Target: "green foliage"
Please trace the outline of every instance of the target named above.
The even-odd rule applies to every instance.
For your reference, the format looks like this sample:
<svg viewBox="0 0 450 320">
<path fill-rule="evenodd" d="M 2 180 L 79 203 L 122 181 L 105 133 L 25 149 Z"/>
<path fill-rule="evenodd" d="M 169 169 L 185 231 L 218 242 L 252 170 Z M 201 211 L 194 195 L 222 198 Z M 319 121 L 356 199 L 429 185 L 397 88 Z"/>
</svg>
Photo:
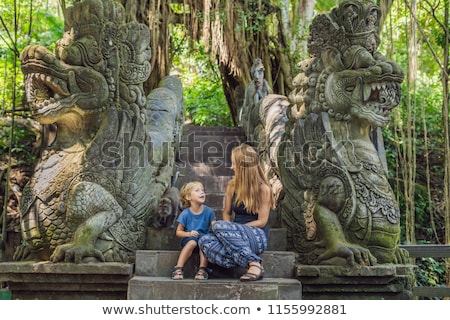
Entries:
<svg viewBox="0 0 450 320">
<path fill-rule="evenodd" d="M 316 12 L 323 13 L 327 12 L 338 5 L 340 1 L 341 0 L 316 0 L 315 7 L 314 6 Z"/>
<path fill-rule="evenodd" d="M 23 75 L 20 70 L 19 54 L 27 45 L 38 43 L 52 50 L 53 49 L 57 39 L 61 38 L 63 32 L 64 22 L 62 16 L 58 16 L 58 1 L 54 1 L 53 7 L 48 5 L 53 1 L 43 1 L 39 0 L 34 2 L 35 6 L 31 7 L 28 2 L 17 2 L 15 10 L 13 0 L 5 0 L 0 5 L 0 15 L 3 22 L 0 26 L 0 68 L 2 71 L 2 76 L 0 79 L 0 87 L 2 111 L 13 109 L 13 105 L 22 107 L 23 97 Z M 13 102 L 14 92 L 16 98 Z"/>
<path fill-rule="evenodd" d="M 60 16 L 55 16 L 47 12 L 38 11 L 33 14 L 34 20 L 36 25 L 33 25 L 31 36 L 28 42 L 33 43 L 38 43 L 46 47 L 52 51 L 56 43 L 55 39 L 56 40 L 61 38 L 63 34 L 64 28 L 64 22 Z"/>
<path fill-rule="evenodd" d="M 439 116 L 442 100 L 442 93 L 439 89 L 439 79 L 428 79 L 425 73 L 417 82 L 416 92 L 407 91 L 404 84 L 402 103 L 394 112 L 391 126 L 383 130 L 389 177 L 400 206 L 400 212 L 404 213 L 406 209 L 405 204 L 406 200 L 404 194 L 404 170 L 409 170 L 402 162 L 408 137 L 402 137 L 401 131 L 405 129 L 406 109 L 405 102 L 408 94 L 413 104 L 414 122 L 414 143 L 416 151 L 416 174 L 414 203 L 416 232 L 416 239 L 433 242 L 437 240 L 431 227 L 430 210 L 435 210 L 436 206 L 433 202 L 429 204 L 426 171 L 427 160 L 424 155 L 428 155 L 428 162 L 432 183 L 432 194 L 443 187 L 439 185 L 444 174 L 442 165 L 443 161 L 442 147 L 443 143 L 442 120 Z M 404 239 L 405 215 L 402 213 L 402 242 Z M 427 146 L 425 142 L 425 123 L 427 132 Z"/>
<path fill-rule="evenodd" d="M 194 74 L 194 85 L 185 88 L 184 92 L 186 109 L 186 118 L 190 118 L 194 125 L 207 126 L 232 126 L 232 122 L 225 97 L 221 86 L 218 82 L 214 82 L 206 78 L 200 78 Z"/>
<path fill-rule="evenodd" d="M 37 161 L 36 156 L 33 152 L 34 148 L 34 144 L 36 140 L 36 136 L 34 132 L 27 128 L 23 126 L 15 124 L 13 134 L 11 130 L 11 125 L 0 122 L 0 154 L 7 155 L 11 150 L 11 156 L 20 164 L 33 164 Z M 14 137 L 11 141 L 11 134 Z"/>
<path fill-rule="evenodd" d="M 211 63 L 206 52 L 201 44 L 192 42 L 187 38 L 183 29 L 179 26 L 174 26 L 172 34 L 176 53 L 174 57 L 174 68 L 180 72 L 184 88 L 185 110 L 185 117 L 191 121 L 193 125 L 208 126 L 232 126 L 233 124 L 226 99 L 224 93 L 220 73 L 217 66 Z"/>
<path fill-rule="evenodd" d="M 443 59 L 443 25 L 448 26 L 444 18 L 444 2 L 438 0 L 418 1 L 414 20 L 412 21 L 407 2 L 394 2 L 390 12 L 385 22 L 381 38 L 380 52 L 399 64 L 406 74 L 403 89 L 402 105 L 394 111 L 390 127 L 384 130 L 386 152 L 390 179 L 397 195 L 402 215 L 402 228 L 405 226 L 404 215 L 407 201 L 412 201 L 404 197 L 404 176 L 405 170 L 414 165 L 416 169 L 415 176 L 414 214 L 417 240 L 431 243 L 442 242 L 444 238 L 443 215 L 438 211 L 443 201 L 443 191 L 444 163 L 449 160 L 444 159 L 444 131 L 442 125 L 443 92 L 441 78 L 441 67 Z M 407 121 L 410 121 L 413 148 L 415 156 L 414 163 L 405 163 L 405 156 L 409 142 L 407 132 Z M 417 27 L 417 47 L 415 52 L 408 53 L 408 43 L 411 37 L 410 33 L 412 26 Z M 414 75 L 408 75 L 408 66 L 412 59 L 412 53 L 418 61 L 418 66 Z M 414 83 L 409 86 L 405 85 L 408 77 L 416 79 Z M 431 185 L 429 191 L 427 184 L 427 170 L 429 170 Z M 436 230 L 432 230 L 431 217 L 435 217 Z M 434 13 L 430 14 L 433 6 Z M 404 234 L 402 230 L 402 240 Z M 431 195 L 431 204 L 429 199 Z"/>
<path fill-rule="evenodd" d="M 445 268 L 445 263 L 444 259 L 424 258 L 416 258 L 416 264 L 418 268 L 416 270 L 416 286 L 438 286 L 446 283 Z M 438 296 L 434 300 L 440 299 Z"/>
<path fill-rule="evenodd" d="M 52 51 L 57 41 L 63 35 L 64 23 L 62 16 L 58 16 L 58 1 L 43 1 L 39 0 L 32 2 L 35 6 L 31 7 L 29 2 L 18 2 L 10 0 L 5 0 L 0 5 L 0 16 L 3 22 L 0 26 L 0 67 L 2 74 L 0 81 L 1 103 L 0 116 L 10 115 L 9 111 L 15 110 L 15 116 L 30 116 L 30 112 L 26 111 L 28 107 L 24 102 L 23 74 L 20 70 L 19 54 L 28 44 L 41 44 Z M 12 133 L 10 124 L 0 123 L 0 154 L 5 155 L 11 152 L 11 156 L 20 164 L 34 164 L 36 160 L 33 149 L 36 138 L 35 134 L 29 129 L 16 123 Z M 17 109 L 24 111 L 18 114 Z"/>
</svg>

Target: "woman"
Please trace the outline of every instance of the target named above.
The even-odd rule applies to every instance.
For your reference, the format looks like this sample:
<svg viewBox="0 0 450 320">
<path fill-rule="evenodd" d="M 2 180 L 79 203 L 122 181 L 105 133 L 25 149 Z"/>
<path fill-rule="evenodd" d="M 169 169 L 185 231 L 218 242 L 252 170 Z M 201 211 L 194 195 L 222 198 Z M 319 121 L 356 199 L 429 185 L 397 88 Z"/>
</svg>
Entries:
<svg viewBox="0 0 450 320">
<path fill-rule="evenodd" d="M 259 161 L 259 157 L 255 149 L 245 143 L 233 149 L 231 157 L 232 165 L 235 175 L 233 179 L 227 185 L 224 203 L 223 220 L 217 221 L 212 227 L 213 233 L 202 237 L 199 241 L 199 246 L 209 262 L 227 268 L 231 268 L 239 266 L 246 267 L 247 271 L 240 277 L 240 281 L 254 281 L 262 279 L 264 275 L 264 269 L 262 265 L 262 260 L 258 255 L 266 250 L 268 242 L 268 224 L 269 214 L 274 202 L 271 188 Z M 232 211 L 236 215 L 232 223 Z"/>
</svg>

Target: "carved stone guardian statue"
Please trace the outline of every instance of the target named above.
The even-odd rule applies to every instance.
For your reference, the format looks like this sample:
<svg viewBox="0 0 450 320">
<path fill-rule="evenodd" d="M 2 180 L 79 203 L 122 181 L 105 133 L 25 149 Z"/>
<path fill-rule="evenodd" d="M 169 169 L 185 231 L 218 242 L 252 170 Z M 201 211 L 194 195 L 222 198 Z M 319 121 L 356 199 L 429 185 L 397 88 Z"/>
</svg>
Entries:
<svg viewBox="0 0 450 320">
<path fill-rule="evenodd" d="M 25 48 L 21 54 L 22 69 L 25 75 L 26 94 L 36 120 L 45 125 L 52 124 L 57 128 L 56 138 L 43 154 L 30 181 L 23 191 L 21 206 L 21 229 L 24 246 L 19 248 L 14 256 L 16 260 L 43 260 L 73 262 L 105 261 L 122 262 L 133 261 L 135 250 L 144 247 L 147 226 L 156 211 L 161 196 L 171 183 L 174 158 L 174 134 L 184 122 L 181 83 L 177 78 L 166 77 L 159 86 L 146 97 L 143 90 L 143 83 L 150 74 L 150 32 L 145 24 L 125 20 L 125 10 L 116 0 L 85 0 L 76 2 L 65 10 L 65 34 L 58 42 L 54 53 L 39 45 L 32 45 Z"/>
<path fill-rule="evenodd" d="M 294 79 L 295 89 L 288 98 L 274 95 L 267 96 L 261 103 L 261 119 L 269 138 L 263 142 L 266 157 L 270 163 L 272 175 L 281 181 L 282 187 L 278 189 L 278 212 L 288 231 L 288 241 L 292 250 L 298 253 L 300 263 L 350 266 L 355 265 L 368 266 L 387 263 L 403 264 L 408 262 L 408 255 L 406 251 L 398 247 L 400 235 L 400 210 L 388 180 L 383 159 L 384 155 L 377 146 L 373 133 L 389 123 L 392 110 L 400 103 L 403 73 L 396 63 L 388 60 L 376 50 L 379 44 L 378 33 L 380 10 L 371 0 L 357 1 L 345 0 L 329 13 L 316 16 L 311 25 L 308 46 L 311 57 L 299 64 L 302 70 Z"/>
<path fill-rule="evenodd" d="M 259 107 L 263 98 L 272 92 L 267 81 L 264 77 L 264 73 L 265 69 L 261 59 L 255 59 L 251 68 L 252 81 L 246 87 L 243 105 L 239 115 L 239 125 L 243 127 L 248 141 L 257 143 L 260 138 L 261 125 L 259 113 Z"/>
</svg>

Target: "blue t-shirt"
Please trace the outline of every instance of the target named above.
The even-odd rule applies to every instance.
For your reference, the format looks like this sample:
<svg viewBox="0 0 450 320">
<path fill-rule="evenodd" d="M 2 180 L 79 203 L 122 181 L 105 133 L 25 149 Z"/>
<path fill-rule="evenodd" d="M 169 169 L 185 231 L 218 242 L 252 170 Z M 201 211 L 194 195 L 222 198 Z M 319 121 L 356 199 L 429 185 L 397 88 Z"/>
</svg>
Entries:
<svg viewBox="0 0 450 320">
<path fill-rule="evenodd" d="M 195 214 L 188 208 L 184 209 L 177 220 L 180 224 L 184 226 L 185 231 L 189 232 L 195 229 L 199 234 L 199 238 L 204 235 L 210 233 L 210 225 L 212 221 L 216 220 L 215 214 L 213 210 L 209 207 L 203 204 L 203 210 L 200 214 Z"/>
</svg>

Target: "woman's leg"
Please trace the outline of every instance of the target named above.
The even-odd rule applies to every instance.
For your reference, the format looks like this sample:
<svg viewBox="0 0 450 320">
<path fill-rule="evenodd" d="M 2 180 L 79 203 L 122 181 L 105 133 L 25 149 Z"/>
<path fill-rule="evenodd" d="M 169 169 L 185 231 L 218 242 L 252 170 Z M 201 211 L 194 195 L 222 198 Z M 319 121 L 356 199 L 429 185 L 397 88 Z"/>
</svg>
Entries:
<svg viewBox="0 0 450 320">
<path fill-rule="evenodd" d="M 235 264 L 246 268 L 250 262 L 262 263 L 262 259 L 258 255 L 265 251 L 267 247 L 267 239 L 263 230 L 259 228 L 246 226 L 242 224 L 222 221 L 217 221 L 213 226 L 213 231 L 222 247 L 221 250 L 230 255 Z"/>
<path fill-rule="evenodd" d="M 205 267 L 205 269 L 208 265 L 208 261 L 204 255 L 202 251 L 203 250 L 199 250 L 199 267 Z"/>
<path fill-rule="evenodd" d="M 237 266 L 229 253 L 225 249 L 223 245 L 214 234 L 209 234 L 201 237 L 198 243 L 200 249 L 203 253 L 208 262 L 218 265 L 225 268 L 232 268 Z"/>
</svg>

